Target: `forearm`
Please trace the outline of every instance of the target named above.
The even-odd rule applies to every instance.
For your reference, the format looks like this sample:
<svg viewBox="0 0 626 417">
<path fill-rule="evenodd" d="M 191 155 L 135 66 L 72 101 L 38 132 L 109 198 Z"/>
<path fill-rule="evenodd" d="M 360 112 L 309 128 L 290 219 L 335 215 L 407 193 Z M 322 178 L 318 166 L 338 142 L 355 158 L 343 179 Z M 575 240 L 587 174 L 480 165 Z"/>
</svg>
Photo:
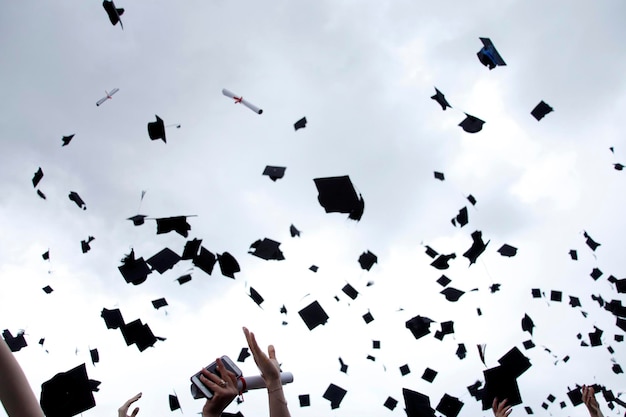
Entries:
<svg viewBox="0 0 626 417">
<path fill-rule="evenodd" d="M 0 399 L 9 417 L 43 417 L 44 415 L 34 394 L 19 364 L 6 344 L 4 340 L 0 340 Z"/>
<path fill-rule="evenodd" d="M 282 385 L 280 379 L 276 380 L 278 381 L 271 382 L 267 384 L 268 394 L 269 407 L 269 411 L 270 417 L 290 417 L 290 413 L 288 409 L 287 402 L 285 398 Z"/>
</svg>

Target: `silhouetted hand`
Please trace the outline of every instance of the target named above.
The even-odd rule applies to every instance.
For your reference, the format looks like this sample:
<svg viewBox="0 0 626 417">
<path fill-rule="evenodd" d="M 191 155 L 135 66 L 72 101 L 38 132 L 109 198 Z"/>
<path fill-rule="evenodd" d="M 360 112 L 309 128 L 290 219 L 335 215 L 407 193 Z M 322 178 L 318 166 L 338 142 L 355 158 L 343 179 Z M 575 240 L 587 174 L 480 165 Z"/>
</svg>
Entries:
<svg viewBox="0 0 626 417">
<path fill-rule="evenodd" d="M 132 412 L 130 416 L 127 415 L 128 410 L 132 404 L 140 399 L 142 395 L 142 393 L 138 393 L 138 394 L 126 401 L 118 410 L 118 416 L 121 417 L 134 417 L 138 414 L 139 410 L 139 407 L 136 407 Z"/>
</svg>

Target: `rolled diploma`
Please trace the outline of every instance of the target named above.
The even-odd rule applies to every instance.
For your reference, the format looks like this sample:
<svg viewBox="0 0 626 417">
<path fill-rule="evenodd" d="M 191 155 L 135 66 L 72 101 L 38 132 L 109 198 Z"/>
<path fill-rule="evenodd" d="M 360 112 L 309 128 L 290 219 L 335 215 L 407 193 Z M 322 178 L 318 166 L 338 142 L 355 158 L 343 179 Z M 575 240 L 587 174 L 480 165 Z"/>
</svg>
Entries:
<svg viewBox="0 0 626 417">
<path fill-rule="evenodd" d="M 265 382 L 261 376 L 257 375 L 258 376 L 242 377 L 238 380 L 238 384 L 237 386 L 240 391 L 244 388 L 242 379 L 245 380 L 245 391 L 256 389 L 264 388 L 266 387 Z M 290 372 L 282 372 L 280 375 L 281 384 L 284 385 L 293 382 L 293 374 Z"/>
<path fill-rule="evenodd" d="M 247 107 L 253 111 L 258 114 L 262 114 L 263 110 L 259 108 L 253 104 L 244 99 L 241 99 L 240 103 Z M 240 97 L 235 95 L 235 94 L 227 89 L 223 88 L 225 89 L 222 89 L 222 93 L 226 96 L 233 99 L 238 100 L 240 99 Z"/>
</svg>

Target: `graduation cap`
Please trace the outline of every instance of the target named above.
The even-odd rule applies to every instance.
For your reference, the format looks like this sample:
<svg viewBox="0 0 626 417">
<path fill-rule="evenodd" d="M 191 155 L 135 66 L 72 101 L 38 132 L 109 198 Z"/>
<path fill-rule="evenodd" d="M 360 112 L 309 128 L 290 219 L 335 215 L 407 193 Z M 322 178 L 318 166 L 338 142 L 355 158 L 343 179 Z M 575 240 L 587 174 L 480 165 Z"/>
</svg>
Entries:
<svg viewBox="0 0 626 417">
<path fill-rule="evenodd" d="M 541 298 L 542 294 L 541 295 L 541 290 L 539 288 L 535 288 L 531 290 L 531 291 L 533 298 Z"/>
<path fill-rule="evenodd" d="M 284 177 L 284 172 L 285 174 L 286 167 L 270 166 L 266 166 L 264 170 L 262 175 L 264 175 L 269 176 L 272 181 L 276 181 L 276 180 Z"/>
<path fill-rule="evenodd" d="M 398 401 L 391 397 L 388 397 L 384 403 L 383 405 L 390 410 L 392 410 L 393 411 L 396 407 L 398 403 Z"/>
<path fill-rule="evenodd" d="M 446 287 L 445 289 L 440 292 L 440 294 L 443 294 L 447 300 L 451 302 L 455 302 L 459 300 L 460 298 L 465 292 L 452 287 Z"/>
<path fill-rule="evenodd" d="M 362 269 L 369 271 L 374 264 L 377 263 L 377 256 L 370 251 L 368 250 L 367 252 L 363 252 L 360 256 L 358 261 Z"/>
<path fill-rule="evenodd" d="M 225 252 L 221 254 L 217 254 L 217 259 L 222 275 L 235 279 L 234 274 L 241 271 L 240 267 L 236 259 L 228 252 Z"/>
<path fill-rule="evenodd" d="M 623 170 L 625 166 L 623 164 L 619 163 L 614 163 L 613 165 L 615 170 L 621 171 Z"/>
<path fill-rule="evenodd" d="M 47 417 L 70 417 L 81 413 L 92 408 L 96 405 L 92 392 L 97 390 L 97 386 L 101 383 L 89 379 L 87 373 L 85 363 L 76 367 L 66 372 L 59 373 L 49 380 L 42 384 L 41 389 L 40 405 L 44 413 Z"/>
<path fill-rule="evenodd" d="M 309 270 L 315 273 L 317 272 L 319 268 L 315 265 L 311 265 L 309 268 Z"/>
<path fill-rule="evenodd" d="M 586 239 L 586 244 L 593 250 L 591 251 L 595 251 L 601 244 L 594 241 L 586 231 L 584 231 L 583 234 Z"/>
<path fill-rule="evenodd" d="M 484 243 L 482 239 L 482 231 L 476 231 L 471 234 L 473 241 L 472 246 L 462 255 L 470 260 L 470 265 L 474 264 L 479 256 L 484 252 L 488 245 L 490 241 Z"/>
<path fill-rule="evenodd" d="M 118 267 L 118 269 L 127 283 L 131 283 L 134 285 L 138 285 L 144 282 L 152 271 L 146 262 L 143 258 L 136 259 L 135 256 L 134 249 L 131 249 L 131 252 L 122 259 L 122 265 Z"/>
<path fill-rule="evenodd" d="M 304 395 L 299 395 L 298 400 L 299 398 L 300 407 L 306 407 L 310 406 L 310 395 L 308 394 L 302 394 Z"/>
<path fill-rule="evenodd" d="M 76 205 L 84 210 L 86 210 L 86 204 L 76 192 L 72 191 L 73 192 L 70 192 L 68 196 L 71 201 L 75 202 Z"/>
<path fill-rule="evenodd" d="M 479 38 L 483 45 L 477 54 L 479 60 L 483 65 L 487 67 L 491 70 L 498 66 L 506 66 L 506 64 L 496 49 L 492 42 L 489 38 Z"/>
<path fill-rule="evenodd" d="M 434 321 L 426 317 L 418 316 L 412 318 L 405 323 L 405 327 L 409 329 L 415 338 L 418 339 L 430 333 L 430 324 Z"/>
<path fill-rule="evenodd" d="M 216 261 L 216 256 L 211 252 L 202 246 L 198 255 L 193 258 L 193 264 L 202 270 L 209 275 L 211 275 Z"/>
<path fill-rule="evenodd" d="M 252 287 L 250 287 L 250 293 L 249 295 L 252 300 L 260 307 L 263 302 L 264 302 L 264 298 Z"/>
<path fill-rule="evenodd" d="M 441 109 L 445 111 L 447 107 L 452 107 L 447 101 L 444 94 L 442 93 L 435 87 L 436 94 L 430 97 L 434 100 L 443 108 Z"/>
<path fill-rule="evenodd" d="M 49 294 L 53 292 L 52 286 L 51 288 L 48 284 L 48 286 L 42 288 L 43 291 L 47 294 Z"/>
<path fill-rule="evenodd" d="M 165 298 L 158 298 L 160 299 L 153 300 L 152 303 L 153 307 L 158 310 L 159 308 L 167 306 L 168 304 Z"/>
<path fill-rule="evenodd" d="M 551 301 L 561 302 L 562 300 L 562 292 L 560 291 L 552 290 L 551 293 Z"/>
<path fill-rule="evenodd" d="M 313 179 L 318 191 L 318 201 L 324 208 L 326 213 L 332 213 L 336 212 L 349 214 L 349 218 L 357 221 L 361 219 L 364 209 L 364 201 L 361 195 L 357 195 L 356 191 L 348 175 L 344 176 Z"/>
<path fill-rule="evenodd" d="M 147 216 L 145 215 L 138 214 L 131 217 L 127 218 L 127 220 L 131 220 L 135 226 L 143 225 Z"/>
<path fill-rule="evenodd" d="M 166 144 L 166 138 L 164 121 L 157 115 L 155 115 L 157 121 L 153 122 L 148 122 L 147 127 L 150 139 L 153 140 L 162 139 Z"/>
<path fill-rule="evenodd" d="M 459 125 L 465 132 L 470 133 L 476 133 L 482 130 L 482 127 L 485 122 L 477 117 L 470 115 L 466 113 L 466 117 Z"/>
<path fill-rule="evenodd" d="M 523 342 L 523 345 L 526 350 L 527 350 L 531 349 L 535 347 L 535 345 L 532 340 L 529 339 L 529 340 Z"/>
<path fill-rule="evenodd" d="M 405 388 L 403 388 L 403 395 L 405 403 L 405 410 L 408 417 L 434 417 L 435 415 L 434 411 L 431 406 L 429 397 L 421 393 Z"/>
<path fill-rule="evenodd" d="M 148 324 L 141 323 L 141 319 L 137 319 L 130 323 L 121 326 L 121 331 L 127 345 L 135 344 L 141 353 L 149 347 L 153 347 L 157 340 Z"/>
<path fill-rule="evenodd" d="M 442 286 L 445 287 L 452 281 L 449 278 L 444 275 L 442 275 L 436 282 Z"/>
<path fill-rule="evenodd" d="M 348 365 L 344 363 L 343 359 L 340 356 L 338 359 L 340 363 L 340 372 L 345 373 L 347 373 L 348 367 Z"/>
<path fill-rule="evenodd" d="M 534 324 L 531 318 L 526 314 L 525 315 L 521 322 L 522 328 L 523 331 L 527 331 L 532 335 Z M 504 398 L 506 397 L 502 397 L 500 398 Z"/>
<path fill-rule="evenodd" d="M 103 7 L 107 13 L 108 16 L 112 25 L 116 25 L 119 22 L 122 29 L 123 29 L 123 25 L 120 17 L 124 12 L 124 8 L 116 8 L 113 1 L 103 0 Z"/>
<path fill-rule="evenodd" d="M 300 233 L 301 233 L 293 224 L 291 225 L 290 226 L 290 233 L 291 237 L 296 237 L 296 236 L 300 237 Z"/>
<path fill-rule="evenodd" d="M 73 134 L 68 136 L 63 136 L 62 139 L 62 147 L 69 145 L 69 144 L 75 135 Z"/>
<path fill-rule="evenodd" d="M 490 286 L 490 292 L 493 293 L 494 293 L 500 290 L 500 288 L 501 284 L 497 283 L 495 283 Z"/>
<path fill-rule="evenodd" d="M 169 394 L 169 406 L 171 411 L 173 411 L 177 410 L 181 408 L 180 405 L 178 398 L 176 394 L 172 395 L 173 394 Z"/>
<path fill-rule="evenodd" d="M 39 167 L 37 171 L 35 173 L 32 179 L 33 187 L 37 187 L 37 186 L 43 177 L 44 175 L 41 167 Z"/>
<path fill-rule="evenodd" d="M 374 318 L 370 311 L 362 316 L 366 324 L 368 324 L 373 321 L 374 321 Z"/>
<path fill-rule="evenodd" d="M 343 292 L 349 297 L 354 300 L 355 299 L 356 299 L 359 293 L 358 292 L 352 285 L 348 284 L 346 284 L 342 289 Z"/>
<path fill-rule="evenodd" d="M 464 404 L 457 398 L 451 396 L 445 393 L 444 395 L 435 409 L 447 417 L 455 417 L 458 415 Z"/>
<path fill-rule="evenodd" d="M 466 356 L 467 351 L 465 346 L 463 343 L 459 343 L 458 346 L 456 353 L 456 354 L 461 360 L 465 358 Z"/>
<path fill-rule="evenodd" d="M 601 337 L 603 333 L 604 332 L 600 329 L 594 326 L 595 329 L 593 333 L 589 333 L 589 337 L 591 346 L 593 347 L 602 345 Z"/>
<path fill-rule="evenodd" d="M 546 103 L 542 100 L 536 107 L 531 111 L 531 115 L 538 121 L 539 121 L 545 116 L 549 113 L 553 111 L 553 108 L 551 107 Z"/>
<path fill-rule="evenodd" d="M 500 366 L 493 368 L 483 371 L 485 381 L 485 387 L 482 394 L 482 409 L 485 410 L 491 408 L 494 398 L 503 399 L 507 399 L 507 405 L 514 406 L 522 403 L 521 395 L 519 389 L 516 378 L 512 372 L 504 366 Z"/>
<path fill-rule="evenodd" d="M 449 334 L 453 334 L 454 332 L 454 322 L 452 321 L 441 322 L 441 330 L 437 331 L 434 336 L 436 338 L 440 340 L 443 340 L 444 336 Z"/>
<path fill-rule="evenodd" d="M 152 268 L 161 274 L 174 267 L 181 259 L 179 255 L 172 250 L 168 248 L 164 248 L 146 261 Z"/>
<path fill-rule="evenodd" d="M 90 349 L 90 356 L 92 361 L 92 365 L 94 365 L 99 362 L 99 353 L 96 347 L 95 349 Z"/>
<path fill-rule="evenodd" d="M 174 231 L 184 237 L 188 237 L 188 233 L 191 229 L 191 225 L 187 221 L 187 217 L 193 217 L 191 216 L 172 216 L 174 217 L 160 218 L 156 218 L 157 230 L 157 234 L 161 234 L 168 233 Z"/>
<path fill-rule="evenodd" d="M 408 365 L 409 364 L 407 364 L 400 366 L 399 369 L 401 373 L 402 376 L 404 376 L 410 373 L 410 369 Z"/>
<path fill-rule="evenodd" d="M 178 280 L 179 285 L 182 285 L 190 281 L 191 281 L 192 278 L 190 274 L 185 274 L 176 279 L 177 282 Z"/>
<path fill-rule="evenodd" d="M 438 373 L 437 371 L 433 370 L 430 368 L 426 368 L 421 378 L 431 383 L 433 382 L 435 378 Z"/>
<path fill-rule="evenodd" d="M 436 171 L 434 171 L 434 178 L 438 179 L 439 180 L 443 181 L 445 180 L 445 176 L 444 173 Z"/>
<path fill-rule="evenodd" d="M 373 344 L 372 348 L 375 349 L 380 349 L 381 345 L 380 341 L 376 340 L 373 340 Z"/>
<path fill-rule="evenodd" d="M 294 124 L 294 127 L 295 131 L 306 127 L 307 121 L 306 117 L 303 117 Z"/>
<path fill-rule="evenodd" d="M 331 409 L 339 408 L 340 405 L 347 392 L 346 390 L 336 385 L 331 383 L 324 393 L 323 398 L 329 400 L 331 404 Z"/>
<path fill-rule="evenodd" d="M 37 190 L 37 195 L 41 198 L 45 200 L 46 198 L 45 194 L 42 192 L 40 191 L 42 190 Z"/>
<path fill-rule="evenodd" d="M 434 250 L 434 249 L 427 245 L 425 246 L 426 250 L 425 252 L 429 257 L 434 258 L 438 255 L 438 252 Z"/>
<path fill-rule="evenodd" d="M 595 280 L 599 279 L 603 274 L 603 272 L 598 268 L 594 268 L 590 274 L 591 277 Z"/>
<path fill-rule="evenodd" d="M 7 329 L 5 329 L 2 334 L 3 337 L 11 352 L 16 352 L 27 346 L 27 343 L 24 337 L 24 331 L 19 331 L 16 337 L 14 337 L 11 332 Z"/>
<path fill-rule="evenodd" d="M 108 329 L 116 329 L 120 328 L 125 325 L 124 320 L 122 316 L 121 311 L 117 309 L 110 310 L 105 308 L 104 307 L 101 313 L 101 317 L 103 318 Z"/>
<path fill-rule="evenodd" d="M 434 267 L 439 270 L 444 270 L 448 268 L 449 268 L 448 262 L 452 259 L 456 258 L 456 253 L 451 253 L 453 254 L 445 255 L 439 255 L 430 265 Z"/>
<path fill-rule="evenodd" d="M 193 240 L 186 242 L 181 259 L 186 260 L 194 259 L 197 256 L 201 246 L 202 239 L 198 239 L 194 238 Z"/>
<path fill-rule="evenodd" d="M 581 305 L 579 298 L 574 296 L 569 296 L 570 300 L 569 302 L 570 306 L 574 308 L 576 307 L 580 307 Z"/>
<path fill-rule="evenodd" d="M 572 260 L 578 260 L 577 251 L 572 249 L 572 250 L 569 251 L 569 254 Z"/>
<path fill-rule="evenodd" d="M 82 240 L 81 243 L 81 247 L 82 253 L 87 253 L 90 249 L 91 251 L 90 243 L 96 239 L 92 236 L 89 236 L 87 240 Z"/>
<path fill-rule="evenodd" d="M 474 196 L 470 194 L 470 195 L 467 196 L 467 200 L 474 206 L 476 205 L 477 201 Z"/>
<path fill-rule="evenodd" d="M 241 350 L 237 360 L 239 362 L 244 362 L 247 357 L 251 356 L 247 347 L 243 347 Z"/>
<path fill-rule="evenodd" d="M 264 238 L 263 240 L 258 240 L 249 246 L 252 249 L 247 252 L 251 254 L 265 260 L 276 260 L 280 261 L 285 259 L 283 254 L 281 250 L 279 249 L 280 243 L 268 238 Z"/>
<path fill-rule="evenodd" d="M 457 226 L 457 222 L 461 228 L 462 227 L 465 226 L 468 222 L 468 212 L 467 207 L 463 207 L 463 208 L 459 210 L 459 212 L 456 217 L 451 220 L 451 221 L 454 226 Z"/>
<path fill-rule="evenodd" d="M 508 257 L 512 257 L 516 255 L 517 253 L 517 248 L 514 247 L 507 244 L 503 244 L 498 250 L 498 254 L 499 253 L 503 256 Z"/>
<path fill-rule="evenodd" d="M 521 353 L 521 352 L 516 346 L 508 351 L 505 355 L 501 357 L 498 361 L 502 367 L 506 369 L 509 374 L 516 378 L 520 376 L 527 370 L 532 366 L 529 359 Z"/>
<path fill-rule="evenodd" d="M 324 325 L 327 321 L 329 317 L 321 306 L 318 301 L 314 301 L 306 307 L 299 311 L 298 313 L 303 320 L 307 326 L 309 330 L 313 330 L 315 328 L 320 325 Z"/>
</svg>

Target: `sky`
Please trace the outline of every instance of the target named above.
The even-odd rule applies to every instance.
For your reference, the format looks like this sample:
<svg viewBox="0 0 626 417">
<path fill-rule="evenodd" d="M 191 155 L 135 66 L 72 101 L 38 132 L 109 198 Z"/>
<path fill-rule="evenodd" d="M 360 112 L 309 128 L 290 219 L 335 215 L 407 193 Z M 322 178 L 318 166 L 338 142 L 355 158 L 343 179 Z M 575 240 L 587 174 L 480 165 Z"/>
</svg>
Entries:
<svg viewBox="0 0 626 417">
<path fill-rule="evenodd" d="M 221 354 L 236 358 L 245 343 L 242 325 L 254 331 L 263 347 L 273 342 L 284 370 L 294 373 L 294 382 L 284 388 L 293 416 L 403 415 L 402 387 L 425 393 L 435 408 L 444 392 L 465 402 L 459 416 L 488 415 L 466 390 L 513 347 L 519 347 L 534 365 L 518 379 L 524 404 L 512 413 L 525 416 L 524 405 L 540 415 L 569 416 L 587 413 L 582 407 L 574 409 L 565 394 L 577 384 L 598 383 L 623 393 L 623 376 L 612 372 L 613 362 L 626 366 L 614 316 L 590 297 L 599 295 L 606 301 L 623 299 L 607 277 L 624 278 L 624 174 L 612 165 L 626 162 L 626 148 L 620 123 L 626 111 L 625 4 L 617 0 L 563 1 L 387 2 L 337 0 L 312 2 L 122 1 L 124 29 L 111 25 L 100 1 L 59 0 L 52 3 L 26 1 L 5 3 L 0 19 L 1 76 L 4 96 L 1 106 L 0 201 L 0 316 L 3 329 L 24 330 L 28 346 L 15 354 L 38 397 L 44 381 L 85 362 L 89 377 L 102 382 L 93 408 L 84 416 L 113 415 L 125 400 L 142 391 L 140 415 L 169 414 L 168 395 L 177 392 L 184 415 L 200 412 L 203 403 L 189 394 L 189 378 Z M 233 281 L 215 270 L 211 277 L 185 260 L 160 276 L 155 270 L 142 285 L 127 284 L 116 267 L 130 250 L 147 259 L 167 246 L 180 255 L 187 239 L 174 233 L 157 235 L 154 219 L 136 227 L 127 218 L 138 213 L 156 217 L 190 215 L 190 235 L 214 253 L 231 252 L 242 268 Z M 348 175 L 366 203 L 358 223 L 339 213 L 324 213 L 313 178 Z M 127 322 L 139 318 L 165 339 L 143 352 L 125 344 L 119 330 L 108 330 L 99 314 L 103 308 L 119 308 Z M 247 253 L 251 244 L 264 237 L 280 242 L 284 261 L 265 261 Z M 481 37 L 490 37 L 508 65 L 490 70 L 477 60 Z M 248 392 L 243 403 L 226 409 L 247 416 L 268 414 L 264 392 Z M 297 312 L 317 300 L 329 315 L 328 323 L 309 331 Z M 431 334 L 416 341 L 404 323 L 416 315 L 432 318 Z M 463 257 L 477 229 L 490 244 L 474 265 Z M 425 246 L 457 255 L 445 272 L 431 267 Z M 157 115 L 168 124 L 167 143 L 150 140 L 146 126 Z M 444 273 L 464 295 L 455 303 L 446 301 L 436 280 Z M 349 391 L 334 411 L 322 396 L 331 383 Z M 220 94 L 227 87 L 264 110 L 260 116 Z M 487 122 L 473 135 L 458 127 L 467 112 Z M 603 330 L 602 346 L 583 348 L 577 334 L 586 340 L 595 327 Z M 261 174 L 267 164 L 287 167 L 284 178 L 274 182 Z M 538 123 L 529 113 L 542 99 L 555 109 Z M 359 267 L 358 257 L 369 249 L 379 260 L 368 272 Z M 449 221 L 466 205 L 470 223 L 459 229 Z M 432 334 L 450 319 L 456 332 L 439 341 Z M 453 107 L 444 111 L 430 98 L 438 87 Z M 38 187 L 48 198 L 39 198 L 30 180 L 40 166 L 45 174 Z M 239 364 L 245 376 L 258 373 L 251 357 Z M 516 257 L 502 257 L 497 251 L 504 243 L 518 248 Z M 84 212 L 67 198 L 70 191 L 77 191 L 86 203 Z M 525 313 L 536 323 L 532 336 L 520 328 Z M 420 378 L 427 366 L 439 372 L 432 384 Z M 340 290 L 349 282 L 360 294 L 353 301 Z M 114 87 L 120 91 L 100 107 L 93 104 Z M 259 307 L 248 296 L 251 286 L 266 299 Z M 164 296 L 170 305 L 155 311 L 150 301 Z M 585 243 L 584 230 L 601 245 L 593 252 Z M 82 254 L 79 241 L 94 236 L 89 253 Z M 298 395 L 311 395 L 311 407 L 299 407 Z M 394 411 L 382 406 L 388 396 L 400 401 Z M 551 290 L 563 291 L 563 302 L 550 301 Z M 476 344 L 486 344 L 485 365 L 479 358 Z M 193 281 L 181 286 L 175 279 L 190 272 Z M 89 349 L 99 350 L 100 362 L 91 365 Z M 459 342 L 468 348 L 462 361 L 455 354 Z M 579 297 L 583 307 L 569 307 L 569 295 Z M 296 132 L 292 125 L 305 116 L 307 127 Z M 550 393 L 557 398 L 545 411 L 541 406 Z M 69 146 L 61 147 L 62 136 L 76 134 Z M 595 267 L 604 272 L 597 281 L 588 276 Z M 412 372 L 403 377 L 397 368 L 407 363 Z M 533 299 L 532 288 L 540 288 L 546 296 Z M 532 338 L 536 348 L 526 350 L 521 343 Z M 367 325 L 361 316 L 370 312 L 375 320 Z M 444 172 L 445 181 L 434 179 L 433 171 Z M 291 223 L 303 233 L 290 237 Z M 625 410 L 610 411 L 600 398 L 606 416 Z M 502 284 L 498 293 L 488 290 L 493 283 Z M 569 250 L 578 250 L 578 261 L 571 260 Z M 473 207 L 466 198 L 471 193 L 478 202 Z M 349 367 L 340 373 L 339 356 Z"/>
</svg>

